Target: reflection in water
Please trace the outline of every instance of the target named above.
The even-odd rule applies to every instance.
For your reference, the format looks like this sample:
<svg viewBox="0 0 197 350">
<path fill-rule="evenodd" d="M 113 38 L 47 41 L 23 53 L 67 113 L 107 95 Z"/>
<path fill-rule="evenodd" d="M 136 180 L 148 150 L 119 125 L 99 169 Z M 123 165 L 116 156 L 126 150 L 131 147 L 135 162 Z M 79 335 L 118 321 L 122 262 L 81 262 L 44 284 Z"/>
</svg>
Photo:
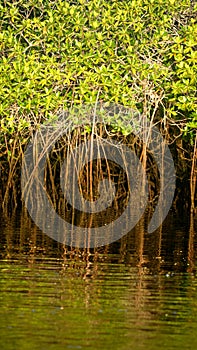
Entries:
<svg viewBox="0 0 197 350">
<path fill-rule="evenodd" d="M 195 272 L 196 236 L 196 224 L 188 219 L 173 218 L 173 213 L 169 214 L 163 226 L 151 235 L 144 232 L 144 223 L 142 219 L 133 231 L 119 241 L 105 247 L 89 250 L 75 249 L 64 246 L 52 240 L 37 229 L 25 211 L 10 218 L 2 217 L 0 229 L 1 233 L 0 242 L 0 348 L 8 350 L 13 349 L 118 349 L 144 349 L 149 350 L 160 349 L 189 349 L 197 347 L 197 341 L 195 337 L 197 325 L 197 283 Z"/>
</svg>

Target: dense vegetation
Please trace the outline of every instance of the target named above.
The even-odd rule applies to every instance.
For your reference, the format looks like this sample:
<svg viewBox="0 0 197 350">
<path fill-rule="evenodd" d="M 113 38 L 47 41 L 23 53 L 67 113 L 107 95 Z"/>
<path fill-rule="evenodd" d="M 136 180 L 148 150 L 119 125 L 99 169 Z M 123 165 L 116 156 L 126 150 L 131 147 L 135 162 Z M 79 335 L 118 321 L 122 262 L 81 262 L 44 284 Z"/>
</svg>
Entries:
<svg viewBox="0 0 197 350">
<path fill-rule="evenodd" d="M 197 5 L 195 1 L 185 0 L 82 0 L 75 1 L 47 0 L 9 1 L 5 0 L 0 3 L 1 22 L 0 39 L 1 44 L 0 113 L 0 151 L 2 184 L 7 183 L 9 188 L 13 187 L 16 169 L 20 164 L 22 152 L 30 137 L 39 124 L 51 119 L 63 108 L 87 102 L 95 102 L 99 92 L 99 100 L 114 102 L 137 109 L 159 121 L 164 130 L 168 131 L 171 142 L 176 142 L 176 146 L 183 150 L 183 156 L 188 159 L 190 172 L 186 178 L 191 180 L 193 193 L 195 192 L 196 166 L 195 156 L 196 148 L 197 110 Z"/>
</svg>

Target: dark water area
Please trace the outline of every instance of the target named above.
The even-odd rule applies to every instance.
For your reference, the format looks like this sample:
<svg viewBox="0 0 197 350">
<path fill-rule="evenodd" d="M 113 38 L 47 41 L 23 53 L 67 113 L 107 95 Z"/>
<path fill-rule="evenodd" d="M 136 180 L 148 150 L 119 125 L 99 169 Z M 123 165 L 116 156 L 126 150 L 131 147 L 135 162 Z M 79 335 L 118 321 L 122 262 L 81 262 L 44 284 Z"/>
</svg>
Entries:
<svg viewBox="0 0 197 350">
<path fill-rule="evenodd" d="M 186 215 L 178 216 L 170 211 L 162 227 L 151 234 L 146 233 L 142 221 L 128 234 L 110 245 L 93 249 L 79 249 L 67 247 L 53 240 L 39 230 L 30 218 L 26 211 L 22 209 L 11 216 L 1 213 L 0 232 L 0 350 L 29 349 L 34 350 L 93 349 L 118 349 L 122 350 L 133 349 L 153 350 L 159 349 L 197 349 L 197 277 L 196 273 L 197 233 L 197 223 Z"/>
</svg>

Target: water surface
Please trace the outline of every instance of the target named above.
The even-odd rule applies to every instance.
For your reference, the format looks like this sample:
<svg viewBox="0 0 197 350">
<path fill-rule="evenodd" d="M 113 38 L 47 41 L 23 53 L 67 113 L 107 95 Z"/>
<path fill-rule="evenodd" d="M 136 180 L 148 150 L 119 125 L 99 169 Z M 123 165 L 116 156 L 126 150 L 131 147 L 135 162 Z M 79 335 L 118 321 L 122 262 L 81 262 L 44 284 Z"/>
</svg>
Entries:
<svg viewBox="0 0 197 350">
<path fill-rule="evenodd" d="M 131 233 L 109 246 L 88 251 L 66 247 L 54 241 L 42 233 L 34 224 L 25 212 L 19 212 L 11 217 L 1 214 L 0 234 L 0 350 L 7 350 L 16 349 L 27 350 L 100 349 L 115 349 L 119 350 L 136 349 L 148 350 L 165 349 L 197 349 L 197 296 L 196 257 L 196 224 L 191 225 L 189 218 L 179 218 L 170 213 L 162 228 L 150 235 L 144 232 L 142 225 L 138 225 Z"/>
</svg>

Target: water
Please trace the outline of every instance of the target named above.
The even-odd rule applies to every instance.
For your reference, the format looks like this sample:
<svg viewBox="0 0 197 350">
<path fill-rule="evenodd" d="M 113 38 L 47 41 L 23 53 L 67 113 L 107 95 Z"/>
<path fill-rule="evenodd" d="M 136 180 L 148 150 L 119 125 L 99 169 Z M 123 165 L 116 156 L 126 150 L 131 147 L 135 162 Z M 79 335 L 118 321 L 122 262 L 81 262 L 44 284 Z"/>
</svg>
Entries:
<svg viewBox="0 0 197 350">
<path fill-rule="evenodd" d="M 188 218 L 178 218 L 170 213 L 162 228 L 151 235 L 145 234 L 140 224 L 128 235 L 108 247 L 98 248 L 93 251 L 71 249 L 60 244 L 47 237 L 35 226 L 26 213 L 20 212 L 10 217 L 1 214 L 0 232 L 0 350 L 20 349 L 24 350 L 103 349 L 115 349 L 119 350 L 138 349 L 143 350 L 170 349 L 197 349 L 197 299 L 196 254 L 196 226 L 191 224 Z"/>
</svg>

